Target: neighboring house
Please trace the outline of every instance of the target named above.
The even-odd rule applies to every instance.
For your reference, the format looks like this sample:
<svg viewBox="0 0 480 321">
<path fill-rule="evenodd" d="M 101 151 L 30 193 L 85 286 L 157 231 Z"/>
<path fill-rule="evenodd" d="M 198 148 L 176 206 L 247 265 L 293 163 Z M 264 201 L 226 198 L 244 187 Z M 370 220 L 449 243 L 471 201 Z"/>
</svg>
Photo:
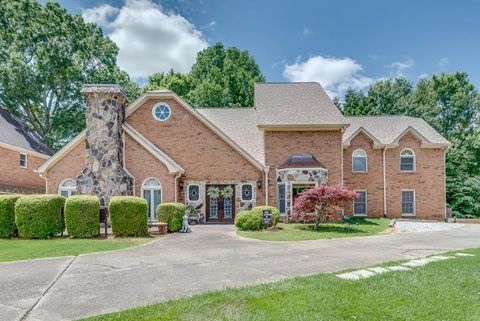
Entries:
<svg viewBox="0 0 480 321">
<path fill-rule="evenodd" d="M 24 194 L 41 193 L 45 193 L 46 187 L 46 182 L 33 171 L 46 161 L 53 153 L 49 147 L 45 144 L 39 136 L 29 129 L 27 125 L 5 109 L 0 108 L 0 194 L 20 193 Z"/>
<path fill-rule="evenodd" d="M 255 106 L 248 108 L 193 108 L 171 91 L 161 90 L 146 93 L 128 106 L 123 91 L 115 85 L 88 85 L 83 90 L 87 103 L 87 129 L 78 136 L 37 170 L 47 178 L 48 193 L 60 193 L 66 196 L 76 193 L 97 194 L 106 205 L 110 196 L 119 194 L 143 196 L 149 202 L 149 216 L 153 220 L 155 207 L 160 203 L 177 201 L 199 210 L 202 222 L 232 222 L 236 213 L 252 206 L 267 204 L 277 206 L 284 217 L 289 214 L 298 194 L 306 188 L 323 184 L 344 185 L 358 192 L 360 197 L 352 204 L 347 204 L 346 213 L 350 215 L 377 217 L 414 217 L 422 219 L 443 219 L 445 215 L 445 173 L 444 157 L 449 143 L 422 119 L 400 116 L 344 117 L 318 83 L 262 83 L 255 85 Z"/>
</svg>

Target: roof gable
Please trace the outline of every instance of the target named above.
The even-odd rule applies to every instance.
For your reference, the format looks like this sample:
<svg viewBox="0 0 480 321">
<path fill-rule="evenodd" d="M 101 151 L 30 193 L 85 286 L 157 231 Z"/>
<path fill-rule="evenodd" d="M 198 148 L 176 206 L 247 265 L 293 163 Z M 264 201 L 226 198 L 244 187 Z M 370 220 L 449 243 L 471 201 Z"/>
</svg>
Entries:
<svg viewBox="0 0 480 321">
<path fill-rule="evenodd" d="M 21 120 L 7 110 L 0 108 L 0 146 L 7 148 L 12 149 L 31 154 L 38 157 L 47 158 L 53 154 L 53 152 L 41 138 L 41 137 L 34 132 Z"/>
</svg>

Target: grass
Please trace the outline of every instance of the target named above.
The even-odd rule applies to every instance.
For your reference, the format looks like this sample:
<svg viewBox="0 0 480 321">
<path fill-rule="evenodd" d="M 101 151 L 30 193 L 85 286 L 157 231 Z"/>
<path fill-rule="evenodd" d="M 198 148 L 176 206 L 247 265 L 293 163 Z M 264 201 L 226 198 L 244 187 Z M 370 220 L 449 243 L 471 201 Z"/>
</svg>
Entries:
<svg viewBox="0 0 480 321">
<path fill-rule="evenodd" d="M 303 240 L 326 239 L 359 236 L 364 236 L 375 235 L 385 231 L 391 221 L 388 219 L 376 219 L 354 218 L 358 225 L 337 223 L 327 223 L 321 224 L 319 230 L 315 231 L 314 228 L 314 224 L 279 223 L 277 231 L 264 230 L 262 231 L 244 231 L 236 230 L 239 236 L 261 240 L 276 241 L 296 241 Z"/>
<path fill-rule="evenodd" d="M 195 296 L 85 319 L 90 321 L 167 320 L 253 320 L 319 320 L 377 320 L 403 320 L 415 321 L 442 320 L 480 320 L 480 249 L 462 251 L 476 255 L 472 257 L 459 257 L 450 260 L 434 262 L 405 272 L 391 272 L 356 281 L 343 280 L 330 273 L 291 279 L 274 283 L 205 293 Z"/>
<path fill-rule="evenodd" d="M 95 252 L 108 251 L 127 248 L 142 244 L 152 240 L 147 238 L 136 238 L 124 239 L 120 238 L 110 239 L 79 239 L 57 238 L 46 240 L 33 240 L 11 239 L 0 239 L 0 262 L 23 260 L 29 259 L 62 256 L 69 256 Z"/>
</svg>

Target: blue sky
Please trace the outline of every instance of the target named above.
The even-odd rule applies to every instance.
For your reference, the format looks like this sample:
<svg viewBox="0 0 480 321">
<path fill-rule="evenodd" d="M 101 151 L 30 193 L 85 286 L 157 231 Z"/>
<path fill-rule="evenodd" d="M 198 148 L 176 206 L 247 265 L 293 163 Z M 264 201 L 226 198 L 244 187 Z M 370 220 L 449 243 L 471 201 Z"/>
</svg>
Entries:
<svg viewBox="0 0 480 321">
<path fill-rule="evenodd" d="M 106 0 L 102 1 L 82 0 L 58 0 L 69 12 L 82 14 L 87 20 L 97 22 L 120 47 L 119 64 L 139 82 L 151 73 L 172 68 L 185 72 L 189 70 L 197 51 L 218 41 L 226 45 L 248 50 L 256 59 L 268 81 L 319 81 L 328 91 L 331 96 L 342 95 L 348 86 L 364 90 L 374 81 L 382 78 L 402 75 L 414 81 L 440 72 L 467 71 L 475 85 L 480 86 L 480 18 L 480 1 L 366 1 L 259 1 L 167 0 L 163 1 L 145 0 Z"/>
</svg>

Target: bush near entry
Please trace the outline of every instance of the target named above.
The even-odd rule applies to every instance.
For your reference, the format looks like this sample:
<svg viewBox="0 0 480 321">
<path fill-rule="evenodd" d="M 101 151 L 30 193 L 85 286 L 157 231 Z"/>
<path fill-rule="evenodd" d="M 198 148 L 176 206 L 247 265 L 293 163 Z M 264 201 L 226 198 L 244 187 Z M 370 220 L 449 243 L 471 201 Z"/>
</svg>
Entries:
<svg viewBox="0 0 480 321">
<path fill-rule="evenodd" d="M 139 237 L 148 235 L 148 229 L 147 214 L 148 208 L 147 201 L 143 198 L 131 196 L 115 196 L 110 199 L 109 210 L 112 227 L 112 231 L 115 236 L 134 236 Z"/>
<path fill-rule="evenodd" d="M 90 195 L 77 195 L 67 198 L 65 204 L 65 222 L 69 236 L 77 238 L 86 238 L 98 236 L 99 232 L 99 216 L 100 206 L 98 197 Z"/>
<path fill-rule="evenodd" d="M 167 223 L 168 232 L 176 232 L 180 230 L 182 226 L 182 221 L 185 214 L 186 209 L 184 204 L 180 203 L 164 203 L 159 205 L 156 209 L 156 213 L 157 219 L 161 222 Z"/>
<path fill-rule="evenodd" d="M 267 227 L 263 222 L 263 210 L 270 210 L 272 214 L 273 218 L 273 227 L 278 223 L 280 219 L 280 215 L 279 211 L 276 207 L 268 206 L 257 206 L 251 210 L 243 211 L 237 214 L 235 218 L 235 226 L 241 230 L 259 230 L 263 229 Z"/>
<path fill-rule="evenodd" d="M 48 238 L 56 234 L 62 233 L 64 230 L 63 207 L 64 209 L 65 197 L 58 195 L 30 195 L 26 196 L 21 196 L 15 204 L 15 222 L 18 229 L 19 236 L 29 239 L 32 238 Z"/>
<path fill-rule="evenodd" d="M 2 195 L 0 198 L 0 238 L 7 238 L 14 235 L 16 230 L 15 219 L 15 204 L 18 199 L 22 195 Z"/>
</svg>

